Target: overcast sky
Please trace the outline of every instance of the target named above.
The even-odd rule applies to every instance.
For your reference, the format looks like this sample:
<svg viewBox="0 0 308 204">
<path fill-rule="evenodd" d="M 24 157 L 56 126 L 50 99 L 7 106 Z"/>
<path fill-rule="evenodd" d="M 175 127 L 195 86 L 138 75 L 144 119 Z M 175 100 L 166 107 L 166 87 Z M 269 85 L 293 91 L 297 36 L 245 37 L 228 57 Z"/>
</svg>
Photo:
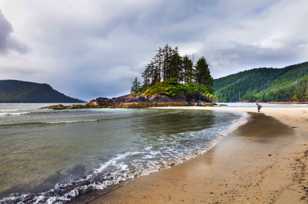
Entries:
<svg viewBox="0 0 308 204">
<path fill-rule="evenodd" d="M 250 68 L 267 66 L 279 67 L 308 60 L 308 0 L 149 0 L 63 0 L 59 1 L 51 0 L 0 0 L 0 79 L 15 79 L 49 83 L 55 88 L 67 94 L 84 99 L 88 99 L 99 96 L 114 96 L 124 94 L 129 90 L 132 79 L 140 74 L 159 46 L 163 46 L 167 43 L 174 46 L 178 46 L 182 54 L 188 54 L 197 57 L 204 55 L 211 65 L 211 72 L 215 78 Z"/>
</svg>

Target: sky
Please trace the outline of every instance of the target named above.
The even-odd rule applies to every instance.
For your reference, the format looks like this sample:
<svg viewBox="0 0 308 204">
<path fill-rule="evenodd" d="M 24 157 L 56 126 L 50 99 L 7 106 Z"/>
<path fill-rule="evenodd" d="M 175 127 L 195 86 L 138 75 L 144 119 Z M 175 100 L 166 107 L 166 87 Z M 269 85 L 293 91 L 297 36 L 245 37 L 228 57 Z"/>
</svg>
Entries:
<svg viewBox="0 0 308 204">
<path fill-rule="evenodd" d="M 66 94 L 86 100 L 100 96 L 116 96 L 128 93 L 133 78 L 140 75 L 158 48 L 167 44 L 178 47 L 182 55 L 192 55 L 194 60 L 201 56 L 205 56 L 210 65 L 212 75 L 216 78 L 251 68 L 260 67 L 280 67 L 301 62 L 308 61 L 308 0 L 302 0 L 167 0 L 64 0 L 58 1 L 50 0 L 0 0 L 0 79 L 14 79 L 47 83 L 51 84 L 54 88 Z"/>
</svg>

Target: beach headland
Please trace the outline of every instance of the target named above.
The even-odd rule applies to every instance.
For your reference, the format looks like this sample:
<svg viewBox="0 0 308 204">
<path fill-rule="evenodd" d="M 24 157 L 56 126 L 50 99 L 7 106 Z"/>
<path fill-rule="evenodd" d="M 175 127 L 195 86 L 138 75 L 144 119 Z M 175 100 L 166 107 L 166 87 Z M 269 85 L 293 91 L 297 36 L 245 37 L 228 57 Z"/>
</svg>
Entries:
<svg viewBox="0 0 308 204">
<path fill-rule="evenodd" d="M 257 114 L 255 108 L 206 107 L 173 107 L 175 108 L 226 111 L 233 111 L 248 112 L 250 117 L 247 123 L 233 132 L 207 153 L 179 165 L 129 182 L 109 192 L 96 193 L 81 199 L 77 203 L 103 204 L 108 203 L 205 203 L 307 203 L 308 197 L 308 114 L 307 108 L 264 108 L 262 114 Z"/>
</svg>

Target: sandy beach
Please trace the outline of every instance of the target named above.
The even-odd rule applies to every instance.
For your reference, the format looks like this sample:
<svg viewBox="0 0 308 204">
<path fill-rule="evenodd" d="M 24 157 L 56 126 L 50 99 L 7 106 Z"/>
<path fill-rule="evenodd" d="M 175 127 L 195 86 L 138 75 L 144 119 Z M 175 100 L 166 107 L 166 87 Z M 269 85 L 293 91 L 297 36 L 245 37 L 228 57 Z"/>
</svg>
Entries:
<svg viewBox="0 0 308 204">
<path fill-rule="evenodd" d="M 108 193 L 97 193 L 79 202 L 92 204 L 127 203 L 155 203 L 159 204 L 172 203 L 288 203 L 308 203 L 308 108 L 263 108 L 259 115 L 254 108 L 203 107 L 180 107 L 186 110 L 190 108 L 204 110 L 249 112 L 250 117 L 247 123 L 236 130 L 226 137 L 208 152 L 182 164 L 147 176 L 141 177 L 133 181 L 123 184 L 116 189 Z"/>
</svg>

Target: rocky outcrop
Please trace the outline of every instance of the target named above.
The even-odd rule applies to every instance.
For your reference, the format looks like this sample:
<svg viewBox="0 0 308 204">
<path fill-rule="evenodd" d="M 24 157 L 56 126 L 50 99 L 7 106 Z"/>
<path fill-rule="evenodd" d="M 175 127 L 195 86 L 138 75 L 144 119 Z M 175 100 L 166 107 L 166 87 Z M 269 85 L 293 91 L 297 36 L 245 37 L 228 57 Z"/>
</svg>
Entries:
<svg viewBox="0 0 308 204">
<path fill-rule="evenodd" d="M 126 103 L 141 102 L 149 102 L 149 101 L 146 97 L 142 96 L 126 95 L 118 97 L 115 98 L 112 98 L 113 102 L 118 103 Z"/>
<path fill-rule="evenodd" d="M 95 98 L 97 99 L 92 100 L 86 104 L 86 106 L 91 107 L 113 107 L 115 102 L 112 99 L 100 97 L 99 98 Z"/>
<path fill-rule="evenodd" d="M 65 106 L 61 104 L 47 107 L 47 108 L 56 110 L 71 109 L 94 108 L 142 108 L 162 106 L 176 106 L 199 105 L 212 105 L 211 102 L 206 101 L 206 98 L 200 95 L 186 96 L 169 97 L 165 95 L 155 94 L 157 95 L 149 96 L 150 97 L 141 96 L 127 95 L 109 99 L 111 98 L 100 97 L 92 100 L 85 104 L 81 105 L 73 105 Z"/>
</svg>

